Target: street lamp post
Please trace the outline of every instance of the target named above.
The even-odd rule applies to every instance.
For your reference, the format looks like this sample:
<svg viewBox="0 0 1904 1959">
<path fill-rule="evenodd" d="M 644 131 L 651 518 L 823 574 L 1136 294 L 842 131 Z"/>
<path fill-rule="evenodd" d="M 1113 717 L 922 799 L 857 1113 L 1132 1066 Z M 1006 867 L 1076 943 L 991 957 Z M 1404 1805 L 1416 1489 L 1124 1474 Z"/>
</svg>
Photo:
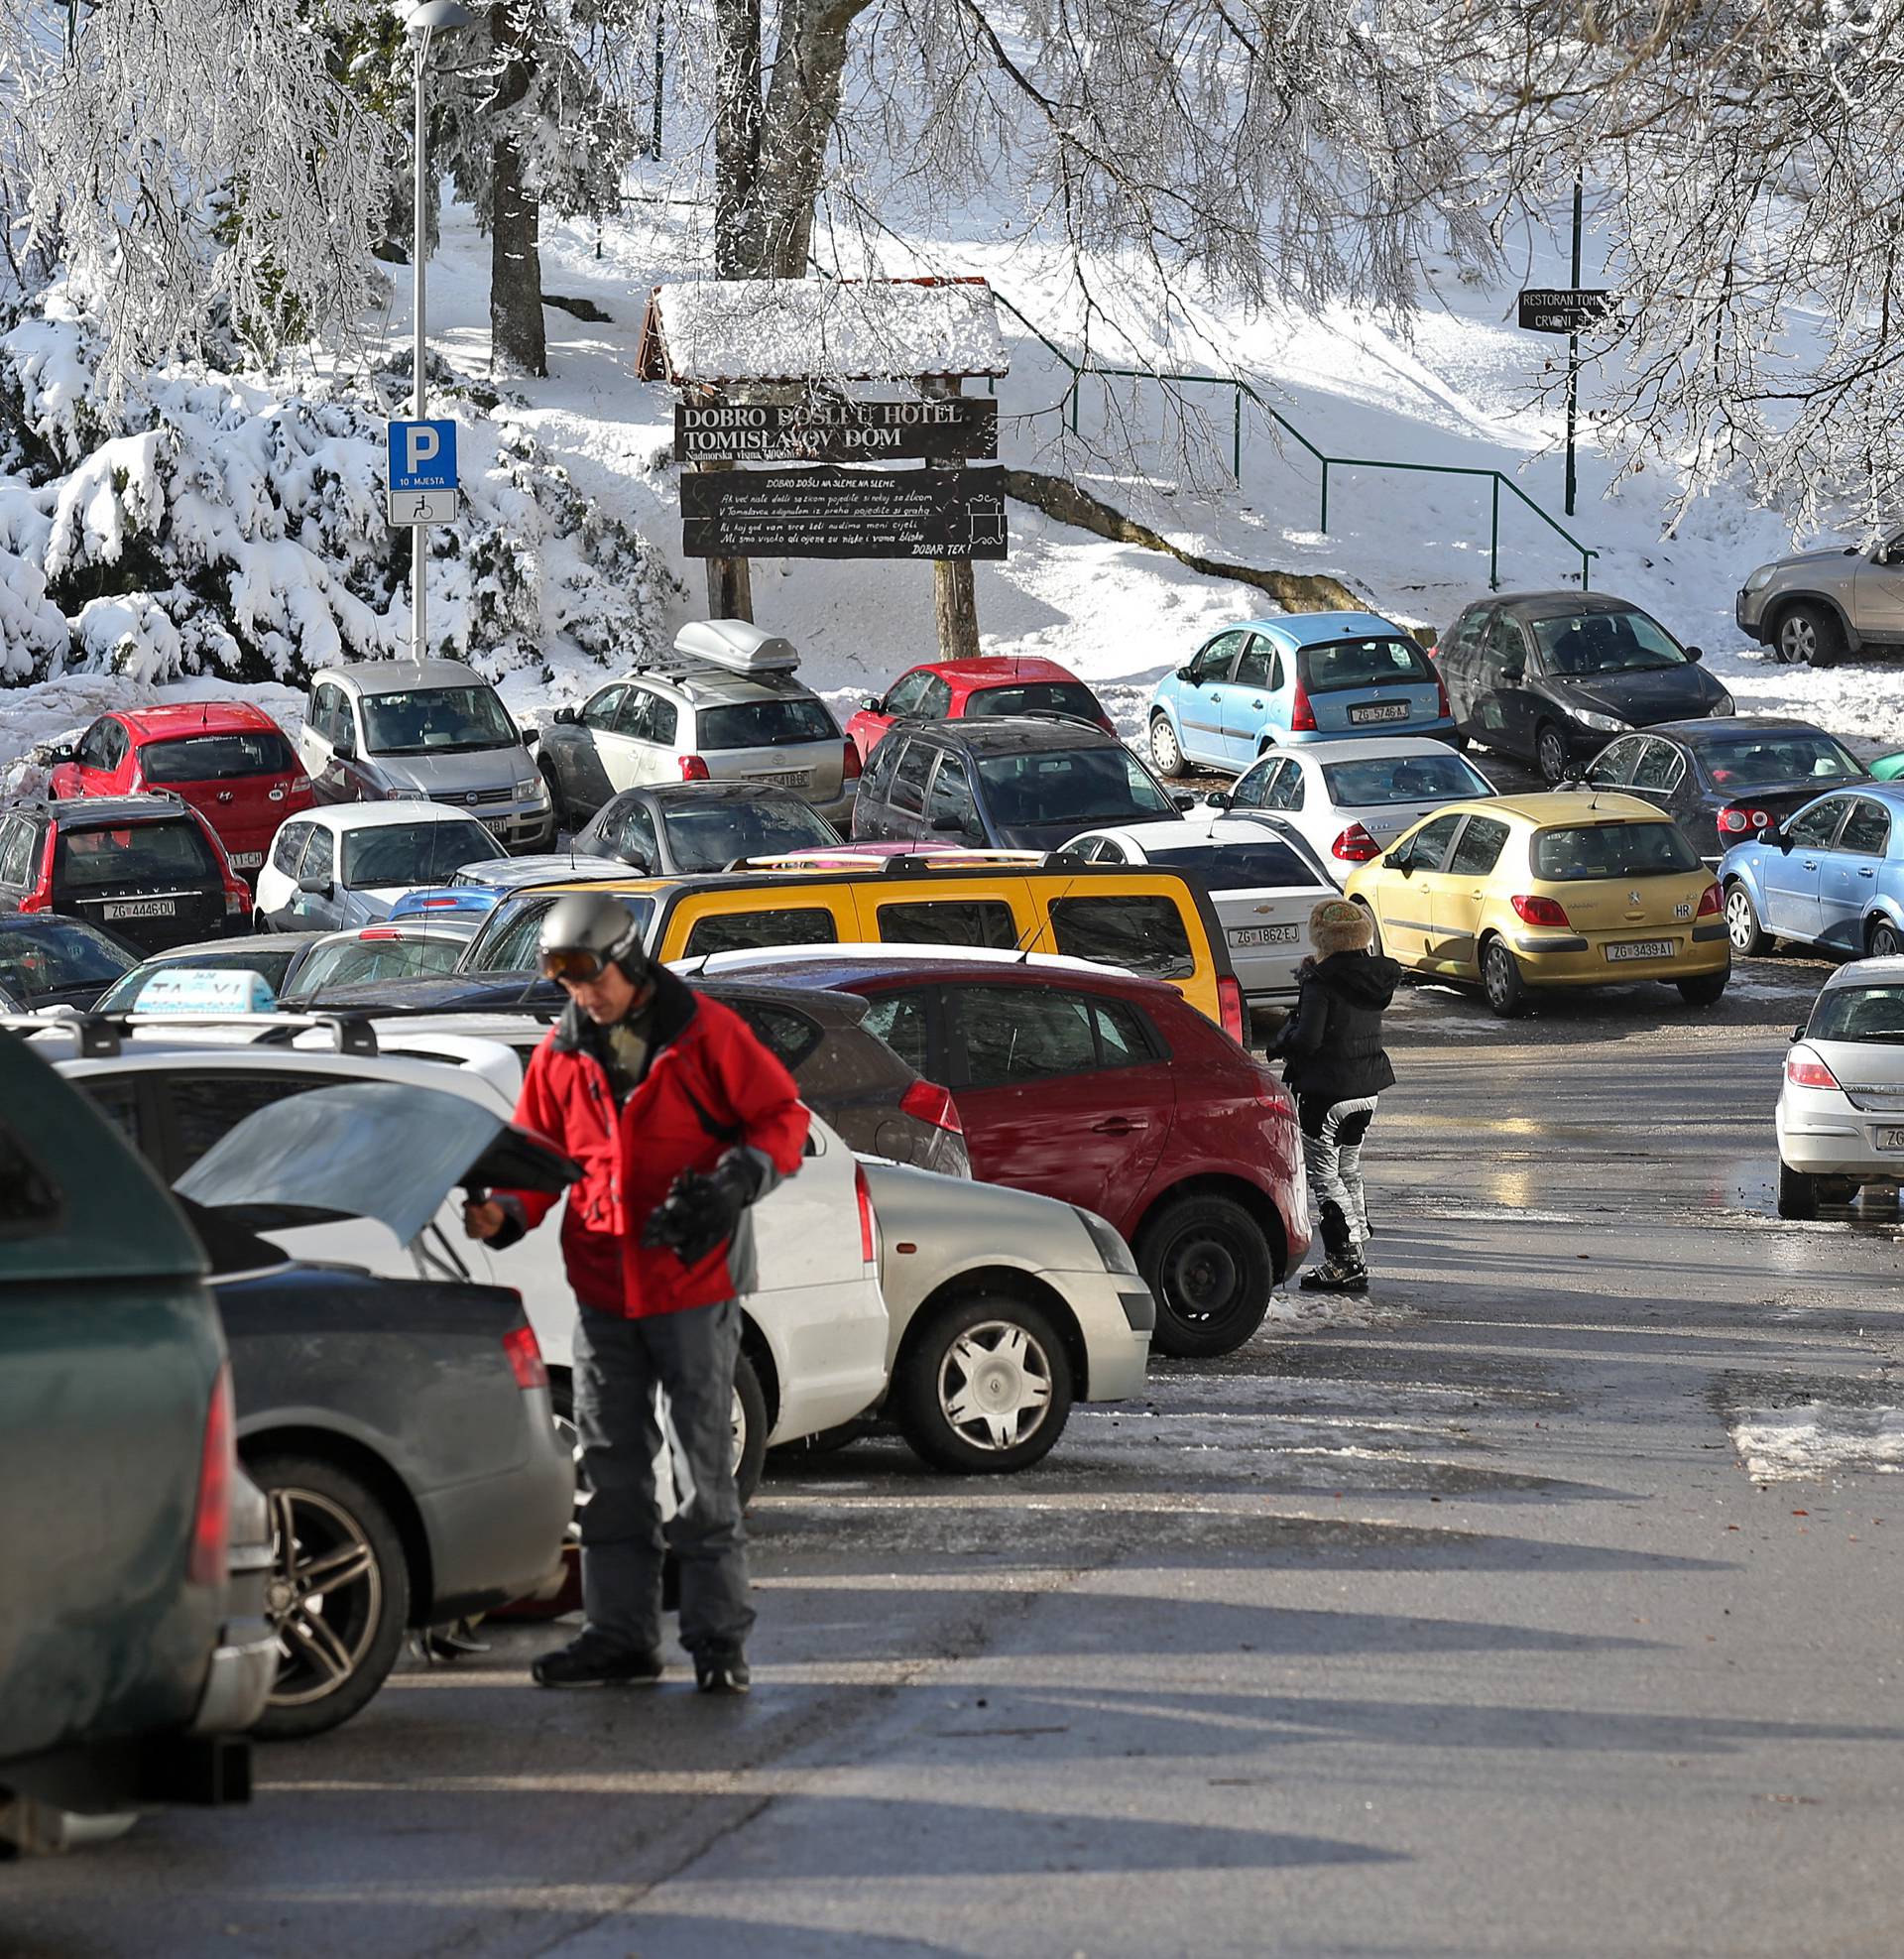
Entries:
<svg viewBox="0 0 1904 1959">
<path fill-rule="evenodd" d="M 425 86 L 428 50 L 435 29 L 472 25 L 475 16 L 458 0 L 425 0 L 411 13 L 406 27 L 414 45 L 414 206 L 413 229 L 414 305 L 414 371 L 413 416 L 418 423 L 426 419 L 426 323 L 425 306 L 426 209 L 426 111 Z M 413 525 L 413 589 L 412 656 L 419 664 L 426 654 L 426 595 L 427 524 Z"/>
</svg>

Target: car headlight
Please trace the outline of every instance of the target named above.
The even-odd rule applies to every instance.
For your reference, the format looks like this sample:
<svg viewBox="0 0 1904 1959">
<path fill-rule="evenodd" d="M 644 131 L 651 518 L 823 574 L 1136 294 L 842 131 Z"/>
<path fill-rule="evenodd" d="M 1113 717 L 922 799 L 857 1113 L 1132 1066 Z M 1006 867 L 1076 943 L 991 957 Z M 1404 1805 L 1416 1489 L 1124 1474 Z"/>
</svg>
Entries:
<svg viewBox="0 0 1904 1959">
<path fill-rule="evenodd" d="M 1120 1233 L 1105 1219 L 1080 1206 L 1072 1206 L 1087 1230 L 1107 1270 L 1136 1277 L 1138 1269 L 1131 1251 Z"/>
<path fill-rule="evenodd" d="M 1743 589 L 1748 593 L 1758 592 L 1771 582 L 1775 571 L 1775 565 L 1767 564 L 1754 569 L 1746 578 Z"/>
<path fill-rule="evenodd" d="M 1577 708 L 1572 710 L 1575 719 L 1588 728 L 1598 732 L 1616 734 L 1628 731 L 1631 724 L 1625 720 L 1615 716 Z"/>
<path fill-rule="evenodd" d="M 1727 717 L 1735 715 L 1736 709 L 1734 700 L 1728 693 L 1722 691 L 1719 700 L 1708 710 L 1712 717 Z"/>
<path fill-rule="evenodd" d="M 516 782 L 514 792 L 518 799 L 536 801 L 543 799 L 543 792 L 541 780 L 537 774 Z"/>
</svg>

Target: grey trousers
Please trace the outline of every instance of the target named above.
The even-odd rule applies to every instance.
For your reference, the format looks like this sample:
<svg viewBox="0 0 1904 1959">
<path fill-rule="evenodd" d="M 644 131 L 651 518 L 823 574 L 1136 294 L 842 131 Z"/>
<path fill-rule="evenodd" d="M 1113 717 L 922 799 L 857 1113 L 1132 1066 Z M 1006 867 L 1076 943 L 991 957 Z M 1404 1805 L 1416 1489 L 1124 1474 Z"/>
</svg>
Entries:
<svg viewBox="0 0 1904 1959">
<path fill-rule="evenodd" d="M 651 1653 L 660 1648 L 662 1560 L 670 1542 L 680 1565 L 680 1643 L 690 1651 L 743 1641 L 752 1624 L 743 1523 L 732 1463 L 732 1385 L 740 1328 L 739 1307 L 730 1301 L 631 1320 L 580 1306 L 573 1350 L 574 1408 L 590 1499 L 581 1509 L 583 1604 L 589 1631 L 625 1649 Z M 675 1486 L 677 1511 L 664 1530 L 657 1499 L 656 1460 L 665 1434 Z M 657 1408 L 656 1388 L 665 1391 L 665 1404 Z"/>
<path fill-rule="evenodd" d="M 1361 1155 L 1364 1139 L 1377 1109 L 1377 1096 L 1331 1102 L 1316 1096 L 1299 1096 L 1298 1105 L 1308 1185 L 1315 1202 L 1325 1254 L 1335 1260 L 1354 1252 L 1369 1235 Z"/>
</svg>

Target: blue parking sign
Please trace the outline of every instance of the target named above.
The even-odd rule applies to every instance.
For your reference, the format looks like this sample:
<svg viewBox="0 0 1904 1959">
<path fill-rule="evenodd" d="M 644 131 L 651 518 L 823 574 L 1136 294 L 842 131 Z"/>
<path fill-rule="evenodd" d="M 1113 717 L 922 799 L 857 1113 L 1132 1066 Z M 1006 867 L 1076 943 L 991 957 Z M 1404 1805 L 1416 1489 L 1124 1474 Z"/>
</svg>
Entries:
<svg viewBox="0 0 1904 1959">
<path fill-rule="evenodd" d="M 421 421 L 392 421 L 388 426 L 387 487 L 394 493 L 416 493 L 457 488 L 456 423 L 452 420 L 425 420 Z"/>
</svg>

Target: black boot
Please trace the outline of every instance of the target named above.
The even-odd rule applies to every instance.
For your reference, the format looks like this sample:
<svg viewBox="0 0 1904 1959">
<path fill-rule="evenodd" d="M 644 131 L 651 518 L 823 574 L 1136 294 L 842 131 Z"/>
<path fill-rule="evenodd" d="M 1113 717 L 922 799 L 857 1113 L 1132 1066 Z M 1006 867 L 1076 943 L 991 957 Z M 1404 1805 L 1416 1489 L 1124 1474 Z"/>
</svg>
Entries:
<svg viewBox="0 0 1904 1959">
<path fill-rule="evenodd" d="M 568 1646 L 538 1656 L 532 1664 L 532 1677 L 537 1685 L 552 1687 L 603 1684 L 643 1685 L 657 1682 L 663 1670 L 662 1656 L 657 1652 L 640 1653 L 620 1647 L 586 1631 Z"/>
<path fill-rule="evenodd" d="M 751 1674 L 741 1646 L 737 1643 L 706 1646 L 695 1653 L 694 1661 L 697 1688 L 701 1693 L 743 1695 L 751 1690 Z"/>
</svg>

